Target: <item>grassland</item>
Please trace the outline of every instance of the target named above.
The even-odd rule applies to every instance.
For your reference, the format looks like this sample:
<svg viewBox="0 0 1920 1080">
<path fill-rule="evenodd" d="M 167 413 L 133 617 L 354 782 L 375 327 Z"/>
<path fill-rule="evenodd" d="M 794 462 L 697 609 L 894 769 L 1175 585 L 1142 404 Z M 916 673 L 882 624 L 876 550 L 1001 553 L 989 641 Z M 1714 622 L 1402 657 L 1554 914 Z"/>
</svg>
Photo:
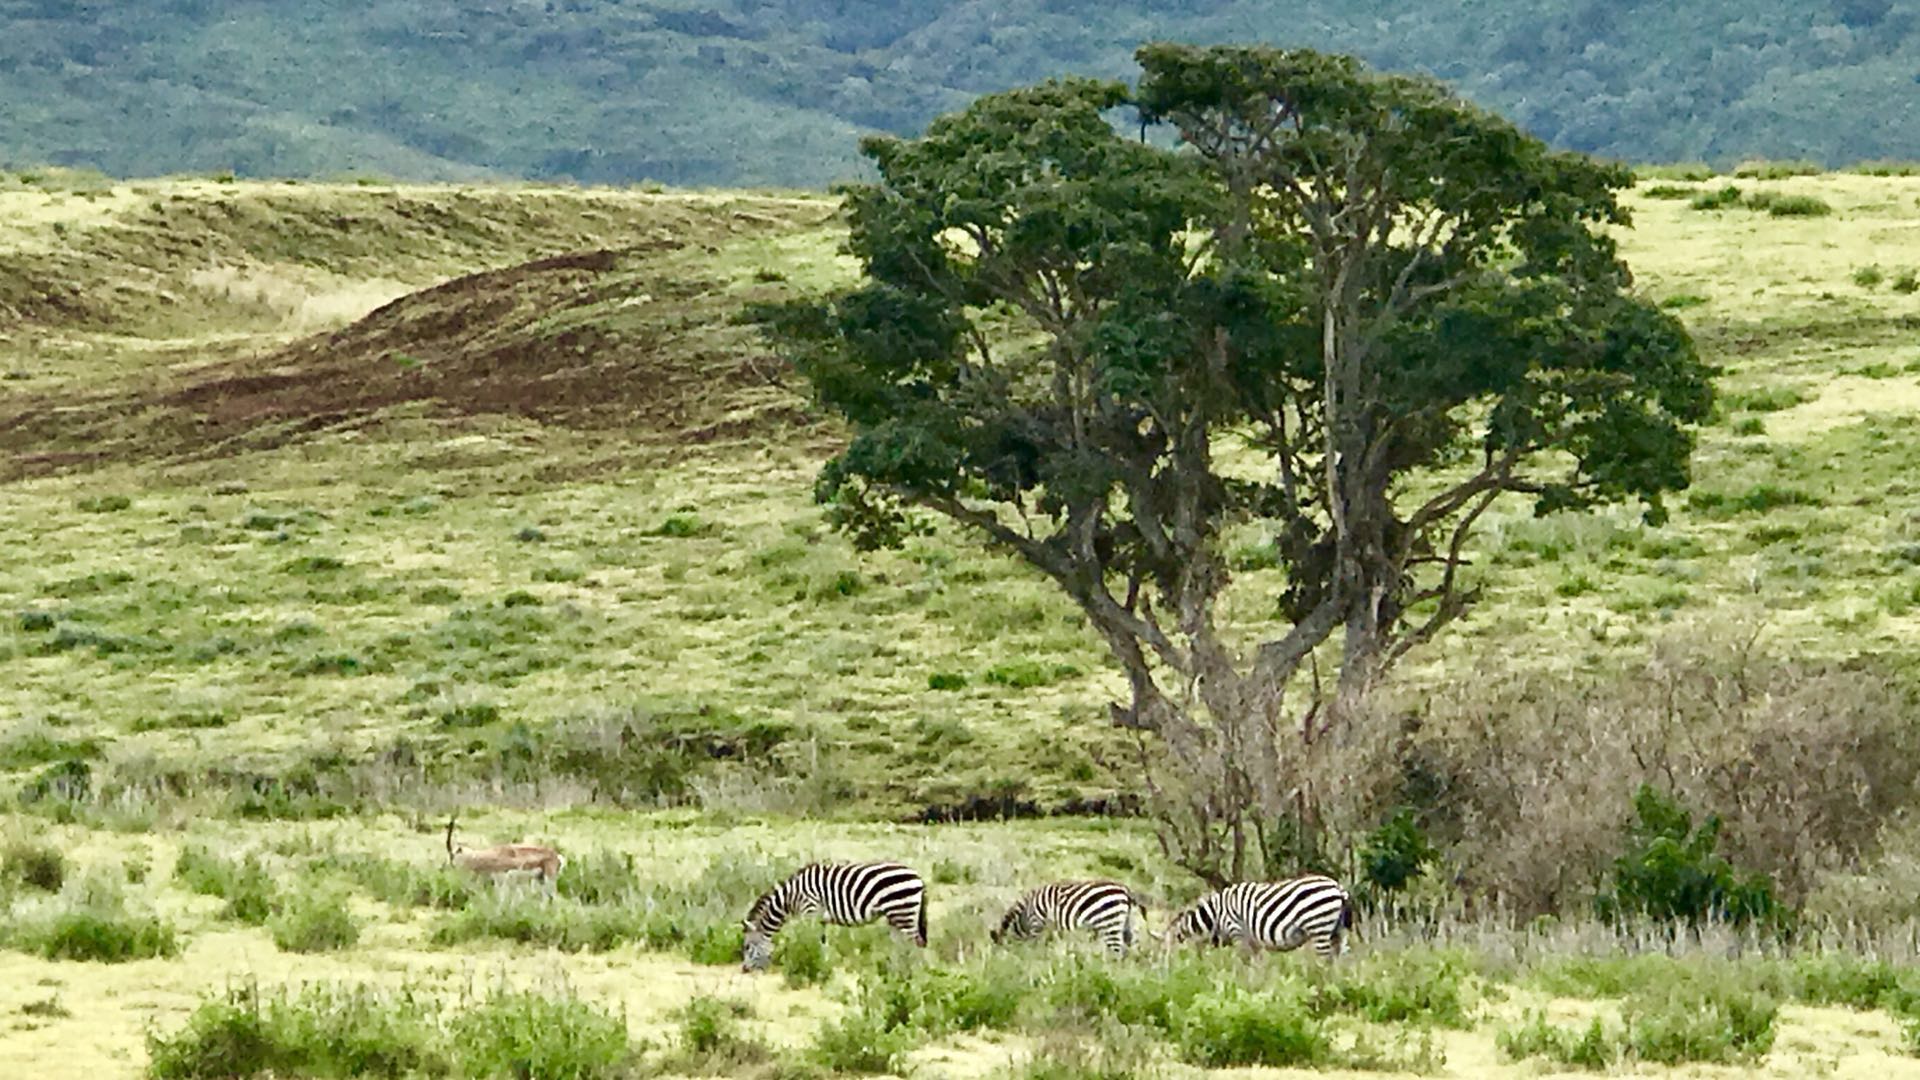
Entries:
<svg viewBox="0 0 1920 1080">
<path fill-rule="evenodd" d="M 860 557 L 825 527 L 810 481 L 838 436 L 735 316 L 742 304 L 845 281 L 829 202 L 801 194 L 162 181 L 111 185 L 55 174 L 0 185 L 0 786 L 9 801 L 0 841 L 69 852 L 53 890 L 1 872 L 0 1072 L 131 1076 L 205 997 L 232 987 L 371 983 L 457 1006 L 503 985 L 576 995 L 654 1045 L 644 1069 L 708 1073 L 830 1071 L 820 1030 L 897 1032 L 897 1060 L 932 1077 L 1026 1070 L 1035 1049 L 1072 1066 L 1053 1029 L 1133 1050 L 1114 1069 L 1193 1068 L 1206 1032 L 1257 996 L 1329 1048 L 1291 1061 L 1335 1071 L 1403 1067 L 1460 1076 L 1539 1074 L 1539 1059 L 1509 1060 L 1496 1040 L 1533 1022 L 1618 1027 L 1656 990 L 1695 1012 L 1701 979 L 1782 1004 L 1765 1049 L 1737 1048 L 1721 1067 L 1787 1076 L 1915 1074 L 1907 981 L 1837 996 L 1806 976 L 1839 940 L 1811 940 L 1797 956 L 1675 975 L 1650 958 L 1641 976 L 1567 981 L 1566 958 L 1618 947 L 1571 915 L 1559 928 L 1449 922 L 1437 948 L 1380 928 L 1332 990 L 1307 964 L 1144 958 L 1113 970 L 1205 995 L 1148 1001 L 1130 1022 L 1073 995 L 1105 962 L 1063 946 L 1010 973 L 978 946 L 980 925 L 1027 883 L 1076 873 L 1125 877 L 1166 905 L 1194 894 L 1136 819 L 1088 817 L 917 825 L 918 820 L 1112 806 L 1124 747 L 1099 719 L 1120 686 L 1068 606 L 1017 565 L 937 528 L 896 553 Z M 1498 669 L 1566 683 L 1638 670 L 1670 642 L 1754 635 L 1774 653 L 1913 672 L 1920 607 L 1920 291 L 1920 179 L 1829 175 L 1735 180 L 1740 196 L 1693 208 L 1728 181 L 1643 184 L 1623 243 L 1643 289 L 1683 315 L 1722 374 L 1723 413 L 1703 434 L 1694 487 L 1660 529 L 1624 510 L 1539 521 L 1518 504 L 1491 518 L 1474 559 L 1487 591 L 1477 615 L 1409 667 L 1411 697 Z M 871 1004 L 914 983 L 882 934 L 796 932 L 787 961 L 826 969 L 821 981 L 736 976 L 730 934 L 751 895 L 808 858 L 883 854 L 911 859 L 935 881 L 933 971 L 1010 1005 L 971 1025 L 922 1001 L 890 1028 Z M 581 884 L 551 904 L 442 880 L 438 830 L 456 807 L 469 837 L 555 842 Z M 46 957 L 63 914 L 90 911 L 169 927 L 174 951 L 112 964 Z M 740 1058 L 686 1055 L 689 998 L 740 1001 Z M 344 912 L 354 940 L 316 953 L 283 949 L 306 897 Z M 1278 577 L 1250 532 L 1229 603 L 1244 624 L 1261 618 Z M 1403 1015 L 1367 1006 L 1364 983 L 1459 988 L 1460 1006 Z M 1757 192 L 1822 199 L 1828 215 L 1775 214 Z M 1868 950 L 1904 964 L 1912 949 L 1883 927 Z M 192 852 L 222 852 L 239 870 L 197 873 Z"/>
</svg>

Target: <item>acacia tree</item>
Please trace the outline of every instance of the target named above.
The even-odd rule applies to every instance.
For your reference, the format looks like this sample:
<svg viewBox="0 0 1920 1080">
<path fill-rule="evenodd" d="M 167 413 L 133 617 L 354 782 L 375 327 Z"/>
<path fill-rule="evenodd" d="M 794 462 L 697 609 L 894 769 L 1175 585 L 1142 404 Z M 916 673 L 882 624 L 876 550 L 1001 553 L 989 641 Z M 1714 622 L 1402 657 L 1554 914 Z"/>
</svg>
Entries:
<svg viewBox="0 0 1920 1080">
<path fill-rule="evenodd" d="M 1269 872 L 1270 827 L 1302 799 L 1301 748 L 1341 722 L 1392 663 L 1464 612 L 1475 595 L 1461 572 L 1472 527 L 1501 495 L 1529 496 L 1540 514 L 1635 498 L 1658 521 L 1662 493 L 1686 486 L 1692 424 L 1710 408 L 1709 377 L 1678 322 L 1636 296 L 1605 227 L 1627 223 L 1613 193 L 1631 181 L 1627 171 L 1550 148 L 1425 80 L 1369 73 L 1350 59 L 1305 51 L 1153 45 L 1142 49 L 1140 86 L 1070 79 L 983 98 L 914 139 L 866 139 L 879 181 L 845 189 L 851 249 L 867 273 L 857 288 L 767 312 L 770 335 L 853 430 L 852 443 L 823 469 L 816 494 L 862 546 L 899 544 L 916 509 L 942 514 L 1028 561 L 1075 600 L 1129 679 L 1130 700 L 1111 706 L 1112 721 L 1139 734 L 1140 763 L 1169 855 L 1213 884 Z M 1224 534 L 1251 521 L 1271 536 L 1286 580 L 1270 626 L 1222 627 L 1215 607 L 1230 579 Z M 1178 132 L 1178 150 L 1129 139 L 1103 117 L 1125 104 Z M 1305 672 L 1322 664 L 1339 675 L 1326 686 Z"/>
</svg>

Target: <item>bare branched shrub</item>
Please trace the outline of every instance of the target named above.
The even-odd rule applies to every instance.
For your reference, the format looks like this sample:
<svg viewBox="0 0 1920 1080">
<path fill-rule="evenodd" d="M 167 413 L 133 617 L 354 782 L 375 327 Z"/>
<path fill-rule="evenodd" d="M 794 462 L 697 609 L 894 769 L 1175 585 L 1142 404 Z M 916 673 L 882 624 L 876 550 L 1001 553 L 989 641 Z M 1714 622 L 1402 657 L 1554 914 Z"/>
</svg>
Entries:
<svg viewBox="0 0 1920 1080">
<path fill-rule="evenodd" d="M 1824 663 L 1784 658 L 1756 644 L 1756 634 L 1707 625 L 1683 639 L 1656 645 L 1644 660 L 1617 674 L 1579 677 L 1513 668 L 1482 668 L 1472 679 L 1384 694 L 1375 707 L 1394 711 L 1401 723 L 1355 725 L 1372 741 L 1320 748 L 1321 775 L 1328 788 L 1324 818 L 1336 835 L 1349 838 L 1376 824 L 1397 805 L 1412 805 L 1469 894 L 1523 913 L 1562 911 L 1589 901 L 1620 847 L 1633 793 L 1644 782 L 1697 811 L 1725 818 L 1723 850 L 1738 866 L 1772 875 L 1789 903 L 1805 900 L 1822 875 L 1875 855 L 1881 826 L 1914 800 L 1920 773 L 1920 734 L 1909 722 L 1915 687 L 1870 662 Z"/>
</svg>

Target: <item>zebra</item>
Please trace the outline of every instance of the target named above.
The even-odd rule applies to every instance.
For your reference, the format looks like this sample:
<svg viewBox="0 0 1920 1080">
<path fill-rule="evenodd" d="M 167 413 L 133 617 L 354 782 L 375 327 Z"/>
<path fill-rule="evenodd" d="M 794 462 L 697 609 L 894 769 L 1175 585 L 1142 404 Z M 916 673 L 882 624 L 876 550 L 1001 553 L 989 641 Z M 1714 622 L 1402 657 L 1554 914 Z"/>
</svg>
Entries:
<svg viewBox="0 0 1920 1080">
<path fill-rule="evenodd" d="M 910 936 L 916 946 L 927 945 L 925 884 L 919 874 L 903 865 L 890 862 L 834 864 L 810 863 L 755 901 L 742 925 L 744 933 L 743 971 L 752 972 L 766 968 L 772 956 L 772 940 L 789 916 L 818 910 L 826 922 L 839 925 L 859 925 L 883 918 L 897 931 Z"/>
<path fill-rule="evenodd" d="M 1348 892 L 1329 876 L 1307 875 L 1280 882 L 1242 882 L 1208 894 L 1175 918 L 1167 934 L 1177 944 L 1200 936 L 1217 945 L 1237 942 L 1251 948 L 1294 949 L 1311 941 L 1317 955 L 1327 959 L 1341 952 L 1343 933 L 1352 927 L 1354 910 Z"/>
<path fill-rule="evenodd" d="M 1090 929 L 1096 931 L 1110 954 L 1125 957 L 1134 940 L 1132 912 L 1136 906 L 1145 911 L 1146 904 L 1136 893 L 1120 883 L 1103 880 L 1058 881 L 1029 891 L 1011 906 L 990 936 L 996 944 L 1008 939 L 1023 940 L 1037 937 L 1049 929 Z"/>
</svg>

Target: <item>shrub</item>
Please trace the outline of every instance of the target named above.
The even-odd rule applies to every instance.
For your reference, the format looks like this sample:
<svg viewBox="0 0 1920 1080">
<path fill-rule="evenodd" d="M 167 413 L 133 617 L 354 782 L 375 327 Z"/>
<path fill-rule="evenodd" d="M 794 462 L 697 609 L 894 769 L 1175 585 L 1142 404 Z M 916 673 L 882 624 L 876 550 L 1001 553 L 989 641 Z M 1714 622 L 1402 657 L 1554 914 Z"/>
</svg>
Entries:
<svg viewBox="0 0 1920 1080">
<path fill-rule="evenodd" d="M 1786 160 L 1782 161 L 1760 160 L 1748 160 L 1737 165 L 1733 171 L 1733 177 L 1769 180 L 1774 180 L 1805 176 L 1822 175 L 1826 170 L 1821 164 L 1807 160 Z"/>
<path fill-rule="evenodd" d="M 1851 276 L 1853 282 L 1860 287 L 1871 290 L 1883 282 L 1885 278 L 1884 272 L 1876 265 L 1870 265 L 1855 269 Z"/>
<path fill-rule="evenodd" d="M 1079 671 L 1074 665 L 1051 663 L 1033 660 L 1019 660 L 1001 664 L 989 669 L 985 676 L 987 682 L 1019 689 L 1025 689 L 1048 685 L 1058 680 L 1078 675 Z"/>
<path fill-rule="evenodd" d="M 949 672 L 936 672 L 928 676 L 927 685 L 930 690 L 945 691 L 964 689 L 968 681 L 964 674 Z"/>
<path fill-rule="evenodd" d="M 680 515 L 672 515 L 663 520 L 648 534 L 656 536 L 670 538 L 687 538 L 701 536 L 711 531 L 709 526 L 692 516 Z"/>
<path fill-rule="evenodd" d="M 1397 1025 L 1412 1022 L 1455 1028 L 1470 1027 L 1468 991 L 1469 964 L 1462 955 L 1424 950 L 1405 950 L 1376 953 L 1334 969 L 1313 987 L 1311 1003 L 1318 1014 L 1334 1011 L 1355 1012 L 1374 1022 Z"/>
<path fill-rule="evenodd" d="M 1655 199 L 1689 199 L 1696 193 L 1696 188 L 1674 184 L 1657 184 L 1640 191 L 1643 196 Z"/>
<path fill-rule="evenodd" d="M 130 497 L 123 495 L 88 496 L 77 500 L 76 506 L 80 511 L 92 513 L 107 513 L 123 511 L 131 507 L 132 501 Z"/>
<path fill-rule="evenodd" d="M 775 941 L 774 966 L 780 970 L 787 985 L 791 987 L 818 985 L 825 982 L 832 974 L 824 935 L 803 928 L 797 931 L 791 929 Z"/>
<path fill-rule="evenodd" d="M 839 1019 L 822 1025 L 809 1052 L 811 1059 L 829 1071 L 858 1074 L 899 1073 L 903 1056 L 914 1045 L 911 1033 L 902 1029 L 887 1027 L 880 1018 L 863 1009 L 853 1009 Z"/>
<path fill-rule="evenodd" d="M 1850 167 L 1850 171 L 1863 175 L 1885 177 L 1920 175 L 1920 162 L 1886 159 L 1859 162 Z"/>
<path fill-rule="evenodd" d="M 1735 1064 L 1756 1061 L 1772 1046 L 1778 1003 L 1770 995 L 1732 980 L 1694 977 L 1644 991 L 1629 998 L 1625 1010 L 1628 1049 L 1641 1061 L 1663 1064 L 1702 1062 Z"/>
<path fill-rule="evenodd" d="M 1403 806 L 1362 841 L 1359 854 L 1365 891 L 1377 900 L 1399 891 L 1424 874 L 1426 865 L 1439 856 L 1417 823 L 1414 808 Z"/>
<path fill-rule="evenodd" d="M 330 892 L 301 892 L 290 899 L 278 916 L 271 920 L 269 927 L 276 946 L 285 951 L 303 953 L 334 951 L 357 944 L 361 928 L 359 920 L 352 915 L 343 896 Z"/>
<path fill-rule="evenodd" d="M 609 850 L 594 850 L 570 856 L 566 868 L 557 881 L 556 887 L 558 894 L 585 904 L 609 904 L 623 902 L 642 892 L 642 885 L 632 856 L 624 852 Z"/>
<path fill-rule="evenodd" d="M 1772 881 L 1764 874 L 1741 874 L 1716 852 L 1722 821 L 1712 815 L 1695 830 L 1690 814 L 1674 800 L 1643 784 L 1634 795 L 1635 820 L 1627 827 L 1627 850 L 1614 864 L 1610 890 L 1598 897 L 1597 906 L 1602 917 L 1614 920 L 1637 915 L 1664 922 L 1683 921 L 1696 925 L 1705 921 L 1785 926 L 1792 913 L 1774 897 Z"/>
<path fill-rule="evenodd" d="M 1785 410 L 1801 404 L 1807 400 L 1796 388 L 1784 386 L 1769 386 L 1742 393 L 1731 393 L 1723 396 L 1724 406 L 1730 410 L 1742 410 L 1754 412 L 1771 412 Z"/>
<path fill-rule="evenodd" d="M 1704 191 L 1694 195 L 1689 204 L 1692 209 L 1712 211 L 1741 206 L 1743 198 L 1742 193 L 1737 186 L 1729 184 L 1715 191 Z"/>
<path fill-rule="evenodd" d="M 196 893 L 221 897 L 227 900 L 222 916 L 252 925 L 264 924 L 277 906 L 276 891 L 271 877 L 257 857 L 235 860 L 220 856 L 203 847 L 191 846 L 183 849 L 175 865 L 175 878 Z"/>
<path fill-rule="evenodd" d="M 1894 278 L 1891 284 L 1893 291 L 1902 294 L 1910 294 L 1920 290 L 1920 274 L 1913 269 L 1903 269 Z"/>
<path fill-rule="evenodd" d="M 1502 1029 L 1496 1034 L 1496 1043 L 1504 1055 L 1514 1060 L 1538 1056 L 1559 1063 L 1598 1071 L 1610 1068 L 1620 1056 L 1621 1050 L 1616 1037 L 1610 1036 L 1600 1018 L 1595 1017 L 1586 1028 L 1578 1032 L 1547 1023 L 1543 1014 L 1534 1011 L 1520 1028 Z"/>
<path fill-rule="evenodd" d="M 1278 1067 L 1319 1065 L 1332 1061 L 1333 1045 L 1303 1002 L 1274 991 L 1255 993 L 1229 989 L 1198 998 L 1180 1013 L 1175 1032 L 1175 1042 L 1184 1061 L 1209 1068 L 1261 1065 Z"/>
<path fill-rule="evenodd" d="M 597 1080 L 627 1075 L 633 1054 L 625 1019 L 573 998 L 551 998 L 531 993 L 502 991 L 454 1017 L 449 1026 L 463 1075 L 481 1077 L 564 1078 L 568 1080 Z"/>
<path fill-rule="evenodd" d="M 1757 436 L 1766 434 L 1765 420 L 1756 416 L 1742 418 L 1734 423 L 1731 428 L 1733 434 L 1741 436 Z"/>
<path fill-rule="evenodd" d="M 1697 294 L 1681 293 L 1668 296 L 1660 301 L 1660 307 L 1670 310 L 1681 310 L 1705 305 L 1710 302 L 1708 298 Z"/>
<path fill-rule="evenodd" d="M 1896 1003 L 1901 991 L 1899 971 L 1886 961 L 1841 952 L 1798 956 L 1792 963 L 1793 995 L 1801 1001 L 1815 1005 L 1840 1005 L 1859 1010 L 1873 1010 Z"/>
<path fill-rule="evenodd" d="M 177 955 L 181 948 L 174 928 L 153 916 L 128 913 L 117 903 L 85 902 L 69 907 L 41 921 L 30 921 L 14 929 L 12 944 L 50 959 L 113 963 Z"/>
<path fill-rule="evenodd" d="M 738 1021 L 749 1014 L 745 1003 L 702 996 L 693 999 L 679 1012 L 680 1022 L 676 1051 L 663 1065 L 665 1070 L 675 1073 L 700 1073 L 710 1075 L 738 1075 L 743 1067 L 761 1064 L 770 1059 L 772 1053 L 765 1044 L 741 1033 Z"/>
<path fill-rule="evenodd" d="M 1674 163 L 1635 165 L 1634 172 L 1639 179 L 1689 181 L 1702 181 L 1712 179 L 1715 175 L 1714 169 L 1704 162 L 1678 162 Z"/>
<path fill-rule="evenodd" d="M 64 854 L 56 848 L 19 839 L 9 842 L 0 857 L 0 877 L 28 887 L 48 892 L 58 892 L 66 880 L 67 864 Z"/>
<path fill-rule="evenodd" d="M 149 1076 L 157 1080 L 190 1080 L 261 1075 L 402 1077 L 456 1074 L 475 1077 L 525 1077 L 591 1080 L 628 1074 L 632 1056 L 623 1019 L 571 999 L 502 991 L 446 1018 L 443 1006 L 409 991 L 307 986 L 294 997 L 284 992 L 267 997 L 251 986 L 203 1002 L 181 1029 L 170 1035 L 148 1034 Z"/>
<path fill-rule="evenodd" d="M 1820 197 L 1809 195 L 1776 195 L 1769 200 L 1764 207 L 1769 214 L 1776 217 L 1818 217 L 1827 216 L 1832 213 L 1832 207 Z"/>
</svg>

